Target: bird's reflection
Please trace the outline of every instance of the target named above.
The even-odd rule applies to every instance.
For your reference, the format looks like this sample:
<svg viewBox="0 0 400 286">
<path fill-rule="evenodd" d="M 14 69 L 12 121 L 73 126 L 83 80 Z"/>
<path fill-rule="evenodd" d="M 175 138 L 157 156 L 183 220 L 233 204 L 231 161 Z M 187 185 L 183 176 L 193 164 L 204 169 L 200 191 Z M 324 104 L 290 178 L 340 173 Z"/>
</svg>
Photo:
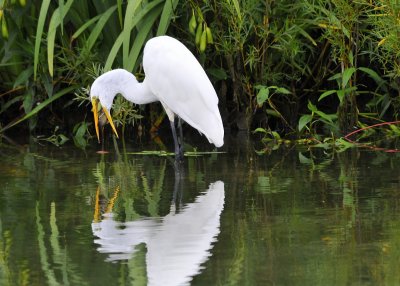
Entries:
<svg viewBox="0 0 400 286">
<path fill-rule="evenodd" d="M 93 221 L 92 226 L 93 233 L 97 238 L 93 241 L 100 246 L 97 251 L 108 254 L 107 261 L 114 261 L 130 259 L 134 257 L 139 245 L 144 243 L 147 249 L 146 258 L 148 285 L 177 285 L 188 284 L 194 275 L 198 274 L 201 270 L 200 265 L 208 259 L 212 245 L 220 231 L 220 216 L 223 209 L 225 195 L 223 181 L 218 181 L 211 184 L 207 190 L 196 198 L 194 202 L 185 205 L 179 213 L 174 212 L 175 207 L 171 204 L 171 212 L 163 218 L 143 218 L 135 221 L 119 222 L 115 220 L 112 213 L 106 213 L 101 221 Z"/>
</svg>

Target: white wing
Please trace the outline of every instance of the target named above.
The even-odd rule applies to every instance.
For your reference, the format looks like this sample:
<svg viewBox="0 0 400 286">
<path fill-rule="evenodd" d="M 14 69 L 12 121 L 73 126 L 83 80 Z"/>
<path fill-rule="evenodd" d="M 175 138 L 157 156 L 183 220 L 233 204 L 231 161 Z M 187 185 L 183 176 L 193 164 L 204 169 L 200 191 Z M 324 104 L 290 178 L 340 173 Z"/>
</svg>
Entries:
<svg viewBox="0 0 400 286">
<path fill-rule="evenodd" d="M 218 98 L 212 85 L 205 72 L 197 60 L 189 50 L 181 43 L 173 38 L 166 36 L 162 36 L 151 39 L 147 43 L 144 52 L 143 65 L 146 76 L 145 80 L 153 93 L 158 97 L 162 104 L 176 114 L 193 127 L 205 135 L 209 141 L 213 143 L 218 147 L 223 145 L 224 130 L 218 107 Z"/>
</svg>

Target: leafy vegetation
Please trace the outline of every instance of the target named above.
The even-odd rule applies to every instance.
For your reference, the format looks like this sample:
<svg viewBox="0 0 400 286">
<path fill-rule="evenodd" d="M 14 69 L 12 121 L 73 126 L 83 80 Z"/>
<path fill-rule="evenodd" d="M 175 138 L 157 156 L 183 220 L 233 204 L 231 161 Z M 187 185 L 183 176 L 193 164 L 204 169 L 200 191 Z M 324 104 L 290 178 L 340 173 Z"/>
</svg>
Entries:
<svg viewBox="0 0 400 286">
<path fill-rule="evenodd" d="M 79 137 L 81 143 L 88 140 L 92 129 L 86 92 L 94 77 L 112 68 L 122 67 L 136 74 L 139 79 L 143 78 L 141 64 L 141 53 L 146 40 L 154 36 L 167 33 L 183 41 L 200 60 L 212 80 L 220 98 L 220 107 L 225 126 L 230 129 L 261 130 L 277 133 L 286 138 L 300 138 L 334 136 L 341 137 L 359 126 L 398 118 L 400 105 L 399 18 L 399 5 L 395 0 L 357 1 L 334 0 L 266 1 L 251 0 L 131 1 L 81 1 L 67 0 L 43 2 L 0 0 L 1 37 L 0 42 L 0 97 L 1 133 L 12 132 L 17 124 L 25 123 L 31 133 L 49 136 L 57 129 L 68 138 Z M 163 109 L 152 107 L 141 110 L 119 98 L 113 115 L 117 123 L 128 129 L 139 121 L 147 126 L 159 125 Z"/>
</svg>

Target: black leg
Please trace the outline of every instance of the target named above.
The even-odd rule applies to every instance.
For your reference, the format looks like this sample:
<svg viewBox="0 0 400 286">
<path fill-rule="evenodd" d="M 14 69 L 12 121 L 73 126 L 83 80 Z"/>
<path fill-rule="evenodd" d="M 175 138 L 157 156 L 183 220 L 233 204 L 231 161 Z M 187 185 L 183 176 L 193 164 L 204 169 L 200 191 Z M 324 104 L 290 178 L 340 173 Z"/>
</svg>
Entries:
<svg viewBox="0 0 400 286">
<path fill-rule="evenodd" d="M 178 117 L 178 125 L 180 140 L 179 139 L 180 149 L 180 153 L 182 156 L 183 159 L 184 149 L 184 143 L 183 136 L 182 125 L 182 121 L 180 117 Z"/>
<path fill-rule="evenodd" d="M 176 132 L 174 121 L 170 121 L 171 128 L 173 137 L 174 143 L 175 156 L 176 160 L 182 160 L 183 158 L 183 152 L 181 152 L 180 144 L 179 144 Z"/>
</svg>

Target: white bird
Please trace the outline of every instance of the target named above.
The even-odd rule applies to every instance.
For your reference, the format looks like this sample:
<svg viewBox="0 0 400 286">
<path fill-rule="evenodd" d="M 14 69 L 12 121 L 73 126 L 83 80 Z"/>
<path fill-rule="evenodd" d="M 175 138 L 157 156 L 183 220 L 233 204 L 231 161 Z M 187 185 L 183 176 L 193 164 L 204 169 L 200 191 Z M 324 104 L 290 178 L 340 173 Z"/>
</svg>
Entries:
<svg viewBox="0 0 400 286">
<path fill-rule="evenodd" d="M 147 104 L 156 101 L 160 101 L 165 110 L 170 122 L 174 141 L 176 156 L 181 158 L 183 154 L 183 142 L 178 140 L 175 128 L 175 117 L 177 116 L 206 136 L 209 142 L 220 148 L 223 144 L 224 130 L 220 113 L 218 107 L 218 97 L 211 83 L 204 70 L 193 54 L 179 41 L 169 36 L 160 36 L 151 39 L 146 43 L 143 54 L 143 68 L 146 76 L 142 83 L 139 83 L 133 74 L 123 69 L 116 69 L 105 73 L 97 78 L 91 86 L 90 95 L 93 106 L 96 132 L 99 141 L 97 103 L 99 101 L 108 120 L 115 134 L 118 135 L 109 112 L 112 106 L 115 95 L 120 94 L 129 101 L 138 104 Z M 180 136 L 182 136 L 181 127 L 179 123 Z"/>
<path fill-rule="evenodd" d="M 99 245 L 97 251 L 108 254 L 108 261 L 128 260 L 133 258 L 138 250 L 137 246 L 143 243 L 147 245 L 146 262 L 148 285 L 189 285 L 193 277 L 202 271 L 202 267 L 211 255 L 211 251 L 220 231 L 220 218 L 223 210 L 225 197 L 224 184 L 221 180 L 211 184 L 206 192 L 196 198 L 195 202 L 187 204 L 178 214 L 173 212 L 161 218 L 143 218 L 135 221 L 117 222 L 111 213 L 106 214 L 101 222 L 92 222 L 92 232 L 97 238 L 93 241 Z"/>
</svg>

